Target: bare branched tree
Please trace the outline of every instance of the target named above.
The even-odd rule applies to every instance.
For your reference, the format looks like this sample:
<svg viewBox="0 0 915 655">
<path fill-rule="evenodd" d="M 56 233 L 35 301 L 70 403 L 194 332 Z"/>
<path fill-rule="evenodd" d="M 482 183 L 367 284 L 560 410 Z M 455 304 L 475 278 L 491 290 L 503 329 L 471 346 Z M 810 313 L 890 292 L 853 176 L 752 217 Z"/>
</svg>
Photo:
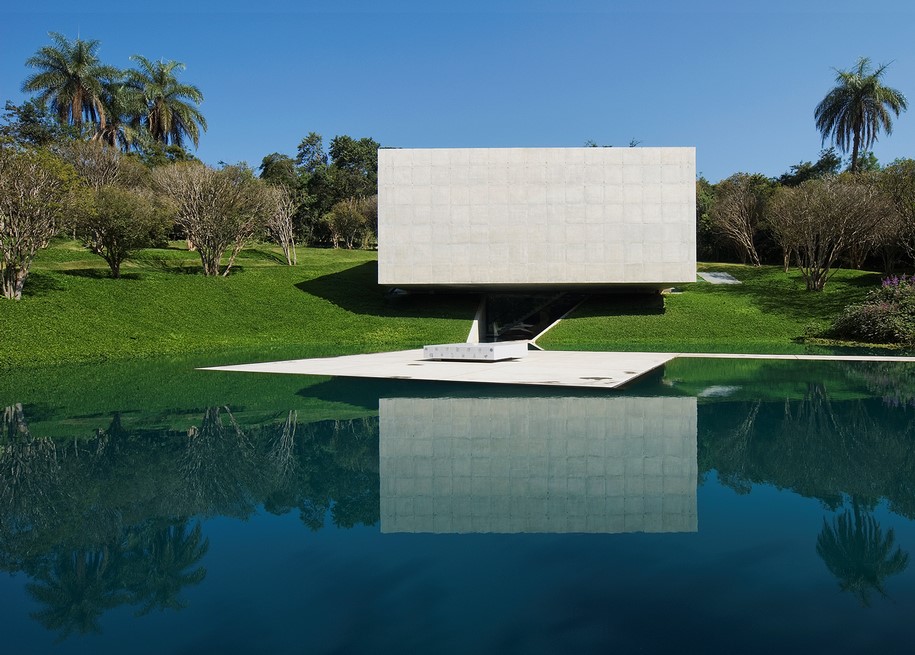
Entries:
<svg viewBox="0 0 915 655">
<path fill-rule="evenodd" d="M 880 174 L 881 185 L 892 203 L 897 219 L 893 243 L 904 249 L 910 258 L 915 258 L 915 160 L 909 159 L 902 159 L 894 162 L 887 166 Z"/>
<path fill-rule="evenodd" d="M 886 196 L 872 178 L 859 176 L 837 176 L 808 181 L 798 187 L 778 189 L 769 204 L 768 221 L 776 239 L 785 250 L 795 254 L 797 264 L 809 291 L 821 291 L 836 269 L 836 264 L 852 245 L 880 238 L 887 218 L 893 214 Z"/>
<path fill-rule="evenodd" d="M 264 189 L 266 204 L 266 228 L 269 236 L 277 242 L 282 249 L 288 265 L 297 265 L 297 260 L 293 224 L 293 220 L 298 204 L 293 194 L 289 189 L 279 186 L 269 186 Z"/>
<path fill-rule="evenodd" d="M 48 153 L 40 151 L 20 150 L 10 146 L 0 145 L 0 275 L 3 297 L 19 300 L 33 259 L 37 251 L 47 246 L 51 238 L 59 232 L 69 206 L 74 199 L 75 177 L 72 168 Z"/>
<path fill-rule="evenodd" d="M 268 206 L 265 201 L 264 184 L 253 177 L 250 170 L 241 166 L 227 166 L 217 171 L 198 162 L 184 162 L 155 169 L 153 180 L 158 189 L 173 201 L 176 209 L 176 223 L 183 228 L 188 238 L 195 246 L 201 258 L 204 274 L 208 276 L 227 275 L 240 251 L 263 224 Z M 226 265 L 222 265 L 223 256 L 231 250 Z"/>
<path fill-rule="evenodd" d="M 755 236 L 762 223 L 765 202 L 770 192 L 771 185 L 768 179 L 761 175 L 755 174 L 738 173 L 720 182 L 716 187 L 714 203 L 710 213 L 710 220 L 735 246 L 743 259 L 755 266 L 759 266 L 761 262 L 755 244 Z"/>
<path fill-rule="evenodd" d="M 106 186 L 114 183 L 118 178 L 121 166 L 122 157 L 117 149 L 96 141 L 71 140 L 60 145 L 54 150 L 61 158 L 72 166 L 83 183 L 96 192 Z"/>
</svg>

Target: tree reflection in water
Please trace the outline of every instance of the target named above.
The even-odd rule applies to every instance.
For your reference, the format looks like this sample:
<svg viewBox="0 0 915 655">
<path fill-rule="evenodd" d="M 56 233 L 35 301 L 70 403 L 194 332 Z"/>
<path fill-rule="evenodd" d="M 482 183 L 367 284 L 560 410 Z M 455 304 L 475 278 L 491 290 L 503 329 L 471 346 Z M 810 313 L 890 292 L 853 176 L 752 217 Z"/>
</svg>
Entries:
<svg viewBox="0 0 915 655">
<path fill-rule="evenodd" d="M 52 425 L 54 438 L 38 435 L 28 422 L 28 406 L 14 405 L 2 410 L 0 441 L 0 569 L 30 576 L 29 593 L 42 607 L 33 614 L 46 627 L 63 635 L 99 631 L 105 611 L 118 605 L 132 605 L 138 614 L 183 608 L 182 590 L 201 583 L 206 576 L 205 560 L 209 545 L 200 519 L 215 516 L 249 517 L 260 506 L 273 514 L 297 513 L 304 525 L 317 531 L 329 521 L 340 528 L 379 521 L 379 417 L 302 422 L 294 409 L 253 416 L 221 404 L 176 416 L 110 413 L 89 429 L 75 430 L 67 417 Z M 816 550 L 844 588 L 867 604 L 875 592 L 883 597 L 887 578 L 905 569 L 909 558 L 896 544 L 893 530 L 883 530 L 866 510 L 885 500 L 891 512 L 915 519 L 915 422 L 910 408 L 887 408 L 880 399 L 833 399 L 825 383 L 810 384 L 804 397 L 773 401 L 702 401 L 698 410 L 699 473 L 716 472 L 722 484 L 749 494 L 755 484 L 767 484 L 820 500 L 827 508 L 842 509 L 845 497 L 853 498 L 852 508 L 823 523 Z"/>
<path fill-rule="evenodd" d="M 911 457 L 915 444 L 915 422 L 906 403 L 887 404 L 885 399 L 832 400 L 824 382 L 809 383 L 803 398 L 787 399 L 782 403 L 737 402 L 700 406 L 700 471 L 716 470 L 720 481 L 740 493 L 749 493 L 753 484 L 769 484 L 820 500 L 826 507 L 839 511 L 848 495 L 852 498 L 852 507 L 841 512 L 830 522 L 825 519 L 815 549 L 838 582 L 841 590 L 853 593 L 865 607 L 869 605 L 873 591 L 885 598 L 885 579 L 906 569 L 909 556 L 896 545 L 893 529 L 884 531 L 868 510 L 885 498 L 891 510 L 908 518 L 915 518 L 915 458 Z M 887 368 L 882 368 L 881 382 L 888 385 Z"/>
<path fill-rule="evenodd" d="M 197 521 L 189 531 L 189 520 L 172 523 L 153 521 L 137 530 L 130 540 L 131 546 L 128 552 L 128 561 L 138 565 L 130 567 L 125 579 L 130 590 L 132 603 L 141 604 L 138 615 L 145 614 L 153 610 L 182 609 L 187 604 L 178 597 L 184 587 L 200 584 L 206 576 L 206 569 L 199 567 L 189 570 L 200 562 L 209 549 L 209 541 L 202 538 L 201 524 Z"/>
<path fill-rule="evenodd" d="M 75 434 L 66 420 L 53 426 L 65 434 L 55 439 L 33 435 L 22 404 L 3 409 L 0 436 L 0 570 L 25 573 L 32 578 L 26 590 L 42 607 L 31 616 L 60 636 L 100 632 L 104 612 L 118 606 L 133 605 L 140 616 L 156 610 L 177 610 L 186 606 L 181 590 L 201 583 L 207 575 L 203 562 L 210 545 L 196 516 L 251 516 L 260 504 L 273 514 L 298 510 L 303 522 L 312 529 L 321 529 L 328 515 L 337 526 L 377 523 L 379 514 L 378 445 L 378 417 L 299 424 L 295 409 L 243 424 L 229 406 L 208 406 L 189 429 L 165 429 L 143 425 L 159 425 L 161 417 L 126 417 L 116 411 L 103 426 Z"/>
<path fill-rule="evenodd" d="M 2 512 L 0 524 L 0 530 L 21 534 L 53 523 L 57 515 L 57 504 L 60 488 L 60 469 L 55 441 L 45 437 L 36 437 L 32 435 L 21 404 L 5 407 L 0 415 L 0 507 Z M 0 562 L 6 559 L 0 555 Z"/>
<path fill-rule="evenodd" d="M 69 551 L 55 554 L 50 565 L 42 567 L 34 576 L 37 582 L 28 584 L 26 588 L 29 594 L 44 607 L 31 615 L 48 629 L 58 632 L 60 640 L 74 633 L 100 633 L 99 619 L 104 612 L 128 601 L 130 596 L 121 581 L 116 561 L 120 555 L 119 551 L 103 546 L 97 549 Z"/>
<path fill-rule="evenodd" d="M 840 589 L 855 594 L 863 606 L 870 606 L 870 592 L 875 591 L 882 597 L 887 597 L 883 584 L 887 578 L 906 570 L 909 556 L 898 547 L 893 551 L 895 536 L 893 529 L 889 529 L 885 535 L 875 518 L 862 510 L 857 499 L 852 498 L 852 512 L 846 510 L 833 519 L 831 525 L 824 517 L 824 523 L 816 544 L 816 551 L 832 574 L 838 579 Z"/>
</svg>

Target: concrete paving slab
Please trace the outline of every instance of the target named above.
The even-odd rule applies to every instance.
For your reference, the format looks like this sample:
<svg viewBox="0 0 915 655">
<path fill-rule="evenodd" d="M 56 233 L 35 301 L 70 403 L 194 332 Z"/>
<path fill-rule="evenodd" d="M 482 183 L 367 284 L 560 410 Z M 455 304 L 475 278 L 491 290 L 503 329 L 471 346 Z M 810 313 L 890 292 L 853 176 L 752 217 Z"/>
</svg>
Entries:
<svg viewBox="0 0 915 655">
<path fill-rule="evenodd" d="M 440 361 L 423 359 L 423 350 L 412 350 L 323 358 L 291 360 L 205 368 L 211 370 L 370 378 L 479 383 L 577 387 L 588 388 L 618 388 L 677 357 L 706 358 L 840 361 L 915 362 L 915 357 L 893 356 L 841 356 L 770 354 L 673 353 L 563 351 L 529 351 L 524 359 L 497 361 Z"/>
<path fill-rule="evenodd" d="M 528 351 L 526 358 L 494 362 L 425 360 L 421 349 L 403 351 L 324 358 L 292 360 L 206 368 L 208 370 L 401 379 L 509 384 L 611 388 L 618 387 L 663 364 L 677 355 L 670 353 L 602 353 L 567 351 Z"/>
<path fill-rule="evenodd" d="M 725 272 L 699 272 L 698 277 L 712 284 L 729 284 L 727 285 L 741 284 L 741 282 L 730 274 Z"/>
</svg>

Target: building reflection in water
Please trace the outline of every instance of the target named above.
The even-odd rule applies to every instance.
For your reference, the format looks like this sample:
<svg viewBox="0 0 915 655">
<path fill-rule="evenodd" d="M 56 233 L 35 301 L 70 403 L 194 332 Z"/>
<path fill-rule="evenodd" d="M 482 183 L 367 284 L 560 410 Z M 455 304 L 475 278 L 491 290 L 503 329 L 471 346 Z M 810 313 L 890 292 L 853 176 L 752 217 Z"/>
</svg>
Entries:
<svg viewBox="0 0 915 655">
<path fill-rule="evenodd" d="M 496 398 L 380 398 L 380 515 L 382 532 L 483 533 L 552 533 L 697 532 L 697 406 L 695 398 L 582 397 Z"/>
</svg>

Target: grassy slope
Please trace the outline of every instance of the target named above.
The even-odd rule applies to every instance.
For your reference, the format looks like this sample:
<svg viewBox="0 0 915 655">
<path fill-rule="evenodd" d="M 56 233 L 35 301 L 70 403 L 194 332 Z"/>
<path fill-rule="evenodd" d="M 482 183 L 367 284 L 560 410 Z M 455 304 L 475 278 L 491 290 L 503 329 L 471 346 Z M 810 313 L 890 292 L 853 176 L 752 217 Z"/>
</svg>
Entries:
<svg viewBox="0 0 915 655">
<path fill-rule="evenodd" d="M 433 341 L 464 340 L 477 303 L 472 296 L 426 297 L 388 301 L 378 285 L 374 252 L 300 249 L 298 267 L 280 265 L 278 251 L 266 245 L 244 251 L 228 278 L 206 278 L 199 274 L 199 259 L 181 248 L 146 250 L 122 269 L 124 280 L 109 279 L 104 262 L 67 241 L 39 253 L 20 302 L 0 301 L 0 322 L 4 327 L 0 341 L 0 368 L 209 352 L 222 354 L 219 360 L 379 351 L 418 346 Z M 226 355 L 234 350 L 245 350 L 245 357 Z"/>
<path fill-rule="evenodd" d="M 810 332 L 823 330 L 847 304 L 858 301 L 880 282 L 879 274 L 840 270 L 821 293 L 806 292 L 800 276 L 794 271 L 786 275 L 781 268 L 768 266 L 757 268 L 735 265 L 709 264 L 700 266 L 700 270 L 725 271 L 742 281 L 742 285 L 714 285 L 704 282 L 682 285 L 683 293 L 666 296 L 663 309 L 647 304 L 642 300 L 627 300 L 611 296 L 591 299 L 537 342 L 546 349 L 682 351 L 695 352 L 755 352 L 790 353 L 807 351 L 810 347 L 793 341 Z"/>
</svg>

